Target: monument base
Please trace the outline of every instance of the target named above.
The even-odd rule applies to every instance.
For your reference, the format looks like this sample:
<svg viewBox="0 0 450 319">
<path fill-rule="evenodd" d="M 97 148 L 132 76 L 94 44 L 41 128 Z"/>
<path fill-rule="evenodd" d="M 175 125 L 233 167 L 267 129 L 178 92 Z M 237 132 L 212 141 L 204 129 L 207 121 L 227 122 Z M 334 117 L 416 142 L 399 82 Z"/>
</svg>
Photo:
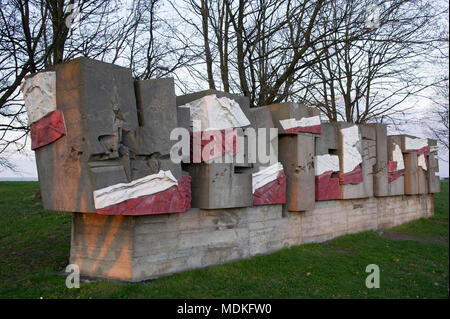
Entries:
<svg viewBox="0 0 450 319">
<path fill-rule="evenodd" d="M 270 253 L 283 248 L 304 243 L 321 242 L 343 235 L 369 230 L 375 230 L 393 227 L 423 217 L 434 216 L 434 201 L 433 194 L 419 195 L 370 198 L 351 200 L 323 201 L 315 202 L 315 209 L 303 212 L 289 212 L 283 209 L 283 205 L 274 205 L 227 209 L 208 210 L 192 209 L 185 213 L 161 215 L 135 216 L 108 216 L 93 214 L 73 213 L 71 241 L 70 262 L 79 266 L 81 275 L 136 282 L 190 269 L 210 266 L 257 255 Z"/>
</svg>

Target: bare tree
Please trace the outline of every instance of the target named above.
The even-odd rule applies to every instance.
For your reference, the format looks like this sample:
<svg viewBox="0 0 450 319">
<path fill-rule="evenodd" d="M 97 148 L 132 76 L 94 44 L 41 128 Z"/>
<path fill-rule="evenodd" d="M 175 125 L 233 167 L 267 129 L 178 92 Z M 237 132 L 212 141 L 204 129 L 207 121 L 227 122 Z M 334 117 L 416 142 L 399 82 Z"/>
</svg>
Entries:
<svg viewBox="0 0 450 319">
<path fill-rule="evenodd" d="M 9 170 L 13 172 L 16 172 L 17 170 L 16 165 L 5 157 L 0 156 L 0 172 L 7 170 Z"/>
<path fill-rule="evenodd" d="M 427 55 L 433 51 L 433 40 L 437 40 L 433 31 L 433 24 L 437 13 L 431 2 L 408 0 L 380 1 L 373 7 L 372 1 L 350 0 L 342 1 L 336 0 L 332 6 L 332 14 L 336 16 L 346 15 L 345 28 L 335 29 L 335 33 L 324 39 L 325 42 L 334 42 L 333 46 L 328 46 L 322 61 L 311 66 L 311 76 L 308 80 L 316 84 L 309 87 L 307 94 L 303 98 L 321 109 L 330 121 L 343 121 L 359 123 L 370 122 L 395 122 L 403 118 L 409 110 L 404 103 L 436 83 L 420 74 L 419 67 L 427 62 Z M 376 21 L 367 21 L 370 14 Z"/>
<path fill-rule="evenodd" d="M 66 0 L 14 0 L 0 3 L 0 155 L 7 150 L 23 150 L 26 145 L 29 131 L 26 115 L 19 87 L 25 76 L 79 56 L 84 56 L 129 67 L 133 70 L 134 77 L 141 79 L 167 76 L 193 59 L 187 55 L 186 45 L 172 45 L 166 34 L 176 33 L 172 28 L 158 17 L 157 10 L 161 0 L 142 0 L 122 1 L 118 0 L 104 1 L 88 0 L 84 1 Z"/>
<path fill-rule="evenodd" d="M 342 28 L 343 18 L 338 16 L 339 21 L 331 17 L 325 21 L 318 19 L 319 16 L 325 16 L 330 4 L 323 0 L 315 1 L 265 0 L 255 1 L 205 0 L 199 5 L 194 0 L 184 0 L 184 8 L 177 2 L 172 2 L 172 7 L 186 24 L 191 26 L 191 33 L 185 34 L 186 38 L 194 39 L 191 51 L 202 57 L 206 67 L 206 72 L 199 71 L 196 64 L 194 70 L 190 70 L 190 74 L 207 82 L 210 88 L 217 87 L 229 92 L 239 93 L 249 97 L 252 106 L 264 105 L 284 101 L 292 97 L 303 88 L 300 84 L 304 84 L 301 80 L 310 66 L 324 58 L 316 52 L 324 49 L 320 43 L 326 36 L 331 35 L 335 28 Z M 328 29 L 324 29 L 324 23 L 332 25 Z M 194 40 L 203 39 L 204 46 Z"/>
</svg>

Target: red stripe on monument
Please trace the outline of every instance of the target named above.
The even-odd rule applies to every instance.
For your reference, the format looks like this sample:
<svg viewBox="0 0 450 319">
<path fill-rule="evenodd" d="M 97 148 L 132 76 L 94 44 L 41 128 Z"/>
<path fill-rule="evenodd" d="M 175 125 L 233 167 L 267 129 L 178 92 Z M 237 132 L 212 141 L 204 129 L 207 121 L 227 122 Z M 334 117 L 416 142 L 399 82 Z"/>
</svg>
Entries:
<svg viewBox="0 0 450 319">
<path fill-rule="evenodd" d="M 278 171 L 277 179 L 255 190 L 253 197 L 253 205 L 257 206 L 258 205 L 281 204 L 286 203 L 286 177 L 283 171 Z"/>
<path fill-rule="evenodd" d="M 191 207 L 191 176 L 184 176 L 178 180 L 178 186 L 174 186 L 164 191 L 149 195 L 142 196 L 137 198 L 130 199 L 120 203 L 102 208 L 97 210 L 97 213 L 103 215 L 133 215 L 131 216 L 158 214 L 173 213 L 182 213 L 188 211 Z"/>
<path fill-rule="evenodd" d="M 196 140 L 200 142 L 200 146 L 201 156 L 198 157 L 201 158 L 201 162 L 214 159 L 221 156 L 227 152 L 231 155 L 235 155 L 239 149 L 239 143 L 236 129 L 226 129 L 222 130 L 216 130 L 204 132 L 197 132 L 191 133 L 191 140 L 190 147 L 191 153 L 190 158 L 193 163 L 193 151 L 194 135 Z M 208 155 L 204 156 L 203 152 L 207 146 L 210 150 Z M 209 139 L 205 140 L 202 139 L 202 136 L 208 136 L 205 134 L 209 134 Z M 219 150 L 216 153 L 215 150 Z"/>
<path fill-rule="evenodd" d="M 388 164 L 388 183 L 390 183 L 394 181 L 402 176 L 404 176 L 404 169 L 400 170 L 397 170 L 397 161 L 389 161 Z"/>
<path fill-rule="evenodd" d="M 394 181 L 402 176 L 404 176 L 405 172 L 403 169 L 402 170 L 390 171 L 388 173 L 388 183 L 390 183 Z"/>
<path fill-rule="evenodd" d="M 66 135 L 66 130 L 64 122 L 63 113 L 59 110 L 55 110 L 47 115 L 36 122 L 31 124 L 30 129 L 31 138 L 32 142 L 31 149 L 34 150 L 38 148 L 49 144 L 53 142 Z"/>
<path fill-rule="evenodd" d="M 321 125 L 314 125 L 316 126 L 298 127 L 292 128 L 285 130 L 285 133 L 293 134 L 297 134 L 301 132 L 311 133 L 316 134 L 322 134 Z"/>
<path fill-rule="evenodd" d="M 428 155 L 430 152 L 430 147 L 428 146 L 424 146 L 426 147 L 423 147 L 419 149 L 415 150 L 416 149 L 408 149 L 404 151 L 406 152 L 410 152 L 417 151 L 417 154 L 418 156 L 423 154 Z"/>
<path fill-rule="evenodd" d="M 363 180 L 362 172 L 361 167 L 362 166 L 358 165 L 350 172 L 346 173 L 340 173 L 339 176 L 339 180 L 341 185 L 350 184 L 358 184 L 362 182 Z"/>
<path fill-rule="evenodd" d="M 397 169 L 397 161 L 389 161 L 388 164 L 388 172 L 395 172 Z"/>
<path fill-rule="evenodd" d="M 327 171 L 322 174 L 315 177 L 315 196 L 317 201 L 328 200 L 340 199 L 341 197 L 340 183 L 338 178 L 331 178 L 333 171 Z"/>
</svg>

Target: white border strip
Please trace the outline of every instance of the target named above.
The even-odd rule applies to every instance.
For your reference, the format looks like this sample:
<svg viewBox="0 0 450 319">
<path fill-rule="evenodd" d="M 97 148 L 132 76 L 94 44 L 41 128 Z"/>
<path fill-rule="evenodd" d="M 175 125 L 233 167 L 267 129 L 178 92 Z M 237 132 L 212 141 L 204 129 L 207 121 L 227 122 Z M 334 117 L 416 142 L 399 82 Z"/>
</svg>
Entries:
<svg viewBox="0 0 450 319">
<path fill-rule="evenodd" d="M 31 124 L 36 122 L 52 112 L 56 110 L 56 72 L 53 71 L 49 72 L 40 72 L 29 78 L 24 81 L 21 88 L 28 117 L 28 123 Z"/>
<path fill-rule="evenodd" d="M 348 173 L 354 170 L 356 166 L 362 163 L 361 146 L 361 138 L 359 128 L 356 124 L 347 128 L 339 129 L 342 137 L 342 161 L 343 173 Z"/>
<path fill-rule="evenodd" d="M 265 168 L 264 168 L 257 172 L 252 174 L 252 191 L 254 194 L 256 190 L 273 181 L 277 179 L 278 173 L 278 172 L 283 170 L 283 165 L 279 162 L 278 162 L 274 164 Z"/>
<path fill-rule="evenodd" d="M 287 130 L 292 128 L 303 127 L 309 127 L 314 126 L 321 125 L 320 116 L 314 116 L 312 117 L 304 117 L 299 120 L 297 120 L 294 118 L 280 120 L 280 124 L 284 130 Z"/>
<path fill-rule="evenodd" d="M 131 199 L 160 192 L 168 189 L 173 186 L 177 186 L 178 184 L 176 179 L 172 174 L 170 170 L 166 171 L 159 170 L 159 173 L 146 176 L 128 183 L 121 183 L 93 191 L 96 210 L 109 206 Z"/>
<path fill-rule="evenodd" d="M 340 170 L 339 161 L 339 156 L 337 155 L 326 154 L 324 155 L 319 155 L 315 156 L 315 175 L 318 176 L 328 171 L 338 172 Z"/>
<path fill-rule="evenodd" d="M 405 139 L 405 150 L 418 150 L 424 147 L 428 146 L 428 141 L 427 139 L 415 138 L 411 138 L 406 136 Z"/>
<path fill-rule="evenodd" d="M 243 127 L 250 125 L 250 122 L 242 110 L 237 102 L 226 97 L 218 98 L 216 94 L 212 94 L 178 107 L 190 108 L 190 116 L 191 122 L 200 121 L 201 125 L 201 131 L 221 130 L 230 128 Z M 196 132 L 200 130 L 194 124 L 193 131 Z"/>
</svg>

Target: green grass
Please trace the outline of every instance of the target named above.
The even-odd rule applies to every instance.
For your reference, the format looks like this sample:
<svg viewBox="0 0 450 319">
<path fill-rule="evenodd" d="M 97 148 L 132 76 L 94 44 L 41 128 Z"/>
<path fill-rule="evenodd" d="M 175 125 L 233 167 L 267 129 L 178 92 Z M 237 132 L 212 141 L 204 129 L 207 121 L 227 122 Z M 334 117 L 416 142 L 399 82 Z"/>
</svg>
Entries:
<svg viewBox="0 0 450 319">
<path fill-rule="evenodd" d="M 388 231 L 405 233 L 425 239 L 421 241 L 409 240 L 388 240 L 371 231 L 340 237 L 323 244 L 306 244 L 282 250 L 272 254 L 203 269 L 188 271 L 143 283 L 130 284 L 108 281 L 81 283 L 81 289 L 66 289 L 64 277 L 55 273 L 63 271 L 68 263 L 71 217 L 69 213 L 44 212 L 41 202 L 32 197 L 38 188 L 38 182 L 0 182 L 0 298 L 202 298 L 440 298 L 449 298 L 448 272 L 449 262 L 448 233 L 448 182 L 442 182 L 442 193 L 435 195 L 435 217 L 412 222 Z M 365 288 L 366 265 L 376 263 L 381 269 L 381 289 L 369 289 Z M 433 239 L 440 238 L 443 242 L 427 242 L 427 238 Z"/>
<path fill-rule="evenodd" d="M 400 226 L 390 230 L 396 232 L 410 234 L 418 237 L 434 239 L 438 238 L 448 241 L 449 235 L 449 181 L 441 181 L 441 193 L 434 194 L 435 202 L 435 215 L 429 219 L 423 218 L 419 220 L 409 223 Z"/>
</svg>

